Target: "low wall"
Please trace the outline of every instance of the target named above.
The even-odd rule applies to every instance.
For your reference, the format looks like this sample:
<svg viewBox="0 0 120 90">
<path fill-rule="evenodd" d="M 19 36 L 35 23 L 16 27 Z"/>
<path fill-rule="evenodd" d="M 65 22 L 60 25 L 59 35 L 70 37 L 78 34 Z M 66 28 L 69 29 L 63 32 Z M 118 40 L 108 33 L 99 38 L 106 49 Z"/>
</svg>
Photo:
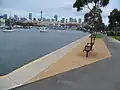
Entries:
<svg viewBox="0 0 120 90">
<path fill-rule="evenodd" d="M 51 65 L 55 63 L 61 59 L 64 55 L 73 50 L 71 49 L 74 48 L 78 46 L 82 41 L 86 40 L 89 36 L 90 35 L 87 35 L 80 39 L 75 41 L 75 42 L 69 44 L 65 46 L 64 47 L 57 50 L 53 52 L 38 59 L 28 64 L 27 64 L 20 68 L 4 76 L 0 77 L 0 90 L 4 90 L 12 88 L 23 85 L 23 84 L 37 75 L 42 71 L 49 67 Z"/>
</svg>

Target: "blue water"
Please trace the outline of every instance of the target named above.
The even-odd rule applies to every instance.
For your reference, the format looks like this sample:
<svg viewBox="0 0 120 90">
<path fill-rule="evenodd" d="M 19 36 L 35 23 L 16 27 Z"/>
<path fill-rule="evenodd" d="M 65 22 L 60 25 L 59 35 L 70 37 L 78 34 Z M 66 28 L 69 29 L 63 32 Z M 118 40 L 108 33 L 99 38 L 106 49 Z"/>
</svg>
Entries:
<svg viewBox="0 0 120 90">
<path fill-rule="evenodd" d="M 59 31 L 51 30 L 47 33 L 41 33 L 37 30 L 33 29 L 30 30 L 18 30 L 14 32 L 8 32 L 10 33 L 0 31 L 0 75 L 4 75 L 9 73 L 18 68 L 26 64 L 47 54 L 72 42 L 88 34 L 78 31 Z"/>
</svg>

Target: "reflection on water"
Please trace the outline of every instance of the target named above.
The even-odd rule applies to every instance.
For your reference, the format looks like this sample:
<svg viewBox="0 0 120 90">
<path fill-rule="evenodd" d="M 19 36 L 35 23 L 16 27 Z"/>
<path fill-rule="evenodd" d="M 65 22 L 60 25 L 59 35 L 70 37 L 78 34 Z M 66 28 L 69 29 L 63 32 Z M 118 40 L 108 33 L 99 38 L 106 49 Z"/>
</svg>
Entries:
<svg viewBox="0 0 120 90">
<path fill-rule="evenodd" d="M 0 75 L 3 75 L 8 73 L 32 61 L 57 49 L 63 47 L 63 46 L 68 44 L 84 36 L 85 35 L 87 35 L 87 33 L 85 33 L 78 31 L 62 31 L 58 30 L 58 31 L 53 30 L 49 30 L 48 33 L 41 33 L 37 30 L 33 29 L 27 30 L 20 29 L 22 30 L 17 30 L 14 32 L 7 33 L 0 31 Z"/>
</svg>

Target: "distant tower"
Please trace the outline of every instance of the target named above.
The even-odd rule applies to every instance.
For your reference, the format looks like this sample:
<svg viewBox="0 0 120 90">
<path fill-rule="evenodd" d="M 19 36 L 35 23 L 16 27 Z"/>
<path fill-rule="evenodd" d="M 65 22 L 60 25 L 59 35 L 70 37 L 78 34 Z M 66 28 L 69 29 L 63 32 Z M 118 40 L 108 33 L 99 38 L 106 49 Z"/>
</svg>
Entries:
<svg viewBox="0 0 120 90">
<path fill-rule="evenodd" d="M 39 12 L 41 13 L 41 20 L 42 22 L 42 17 L 43 11 Z"/>
<path fill-rule="evenodd" d="M 54 17 L 55 21 L 58 21 L 58 15 L 55 14 Z"/>
<path fill-rule="evenodd" d="M 32 20 L 32 13 L 29 13 L 29 20 Z"/>
<path fill-rule="evenodd" d="M 66 19 L 66 23 L 68 23 L 68 19 Z"/>
</svg>

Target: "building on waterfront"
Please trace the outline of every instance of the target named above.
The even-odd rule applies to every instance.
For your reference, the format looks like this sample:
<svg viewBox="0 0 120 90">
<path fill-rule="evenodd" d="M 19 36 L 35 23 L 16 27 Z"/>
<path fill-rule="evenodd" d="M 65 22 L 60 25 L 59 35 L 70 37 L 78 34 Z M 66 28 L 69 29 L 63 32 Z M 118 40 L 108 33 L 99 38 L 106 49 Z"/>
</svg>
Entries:
<svg viewBox="0 0 120 90">
<path fill-rule="evenodd" d="M 43 11 L 42 10 L 40 11 L 41 17 L 41 22 L 43 19 Z"/>
<path fill-rule="evenodd" d="M 33 21 L 36 21 L 36 18 L 33 18 Z"/>
<path fill-rule="evenodd" d="M 17 20 L 18 20 L 18 16 L 16 15 L 14 15 L 14 19 Z"/>
<path fill-rule="evenodd" d="M 73 22 L 73 18 L 70 17 L 69 20 L 69 22 Z"/>
<path fill-rule="evenodd" d="M 29 20 L 32 20 L 32 13 L 29 13 Z"/>
<path fill-rule="evenodd" d="M 54 16 L 55 21 L 58 21 L 58 15 L 56 13 Z"/>
<path fill-rule="evenodd" d="M 7 14 L 4 14 L 3 17 L 5 20 L 9 17 L 8 16 Z"/>
<path fill-rule="evenodd" d="M 26 21 L 28 19 L 24 17 L 21 17 L 20 20 L 22 21 Z"/>
<path fill-rule="evenodd" d="M 46 18 L 43 18 L 42 21 L 46 21 Z"/>
<path fill-rule="evenodd" d="M 68 19 L 66 19 L 66 23 L 68 23 Z"/>
<path fill-rule="evenodd" d="M 74 22 L 77 23 L 77 19 L 75 17 Z"/>
<path fill-rule="evenodd" d="M 81 21 L 82 21 L 80 17 L 78 20 L 78 24 L 79 22 L 81 25 Z"/>
<path fill-rule="evenodd" d="M 4 16 L 0 16 L 0 26 L 5 26 L 5 21 Z"/>
<path fill-rule="evenodd" d="M 51 21 L 54 22 L 54 19 L 52 17 Z"/>
<path fill-rule="evenodd" d="M 62 18 L 61 23 L 65 23 L 65 18 Z"/>
<path fill-rule="evenodd" d="M 41 18 L 38 18 L 38 21 L 41 21 Z"/>
</svg>

